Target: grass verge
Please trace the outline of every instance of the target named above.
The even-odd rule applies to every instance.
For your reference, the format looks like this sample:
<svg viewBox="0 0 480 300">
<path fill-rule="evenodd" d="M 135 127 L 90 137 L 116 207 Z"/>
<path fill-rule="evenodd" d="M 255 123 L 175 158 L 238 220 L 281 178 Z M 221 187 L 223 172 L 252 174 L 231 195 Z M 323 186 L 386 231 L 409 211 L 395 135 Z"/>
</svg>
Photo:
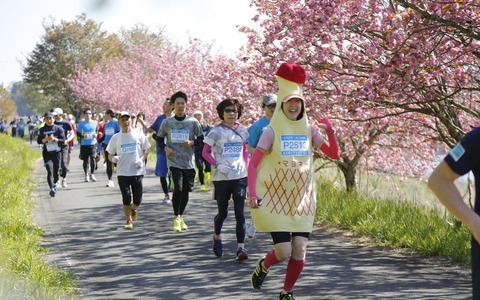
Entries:
<svg viewBox="0 0 480 300">
<path fill-rule="evenodd" d="M 451 215 L 442 216 L 439 212 L 412 202 L 360 197 L 356 194 L 337 190 L 330 184 L 319 183 L 317 195 L 318 202 L 317 209 L 317 219 L 322 220 L 331 225 L 350 230 L 360 235 L 368 237 L 381 244 L 401 248 L 408 248 L 427 256 L 444 256 L 450 259 L 453 263 L 464 266 L 470 265 L 470 241 L 471 235 L 468 229 Z"/>
<path fill-rule="evenodd" d="M 45 261 L 43 255 L 47 250 L 41 246 L 43 232 L 34 224 L 33 215 L 34 204 L 31 200 L 35 188 L 34 177 L 36 160 L 41 156 L 40 152 L 32 150 L 23 140 L 0 134 L 0 202 L 3 209 L 0 221 L 0 242 L 2 246 L 2 260 L 0 260 L 0 299 L 75 299 L 75 278 L 73 274 L 48 266 Z"/>
</svg>

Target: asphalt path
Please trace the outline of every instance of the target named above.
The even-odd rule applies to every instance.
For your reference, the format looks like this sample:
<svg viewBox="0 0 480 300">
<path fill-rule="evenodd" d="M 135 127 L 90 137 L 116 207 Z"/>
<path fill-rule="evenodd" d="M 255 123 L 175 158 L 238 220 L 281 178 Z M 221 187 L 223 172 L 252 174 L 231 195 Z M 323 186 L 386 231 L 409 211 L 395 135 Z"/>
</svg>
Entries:
<svg viewBox="0 0 480 300">
<path fill-rule="evenodd" d="M 43 246 L 50 250 L 45 256 L 49 263 L 78 275 L 82 299 L 278 299 L 278 294 L 282 288 L 286 263 L 273 266 L 260 292 L 251 287 L 250 278 L 259 257 L 266 254 L 272 246 L 270 235 L 266 233 L 257 233 L 254 238 L 247 238 L 246 245 L 250 259 L 240 263 L 235 261 L 236 246 L 233 207 L 231 208 L 222 233 L 224 242 L 224 257 L 216 258 L 212 251 L 213 219 L 216 213 L 216 204 L 212 199 L 211 192 L 200 192 L 197 185 L 192 193 L 184 217 L 189 228 L 185 232 L 172 232 L 173 214 L 171 204 L 160 203 L 163 196 L 158 179 L 150 168 L 144 179 L 144 198 L 139 210 L 139 218 L 133 230 L 123 230 L 124 219 L 121 207 L 121 196 L 117 185 L 113 188 L 106 187 L 107 179 L 104 167 L 99 166 L 96 174 L 98 181 L 85 183 L 77 146 L 72 156 L 67 188 L 61 188 L 56 197 L 49 197 L 43 161 L 39 160 L 36 175 L 37 184 L 35 220 L 45 233 Z M 312 233 L 308 248 L 306 266 L 293 292 L 297 299 L 470 299 L 470 273 L 424 259 L 395 253 L 391 251 L 358 244 L 347 238 L 318 229 Z"/>
</svg>

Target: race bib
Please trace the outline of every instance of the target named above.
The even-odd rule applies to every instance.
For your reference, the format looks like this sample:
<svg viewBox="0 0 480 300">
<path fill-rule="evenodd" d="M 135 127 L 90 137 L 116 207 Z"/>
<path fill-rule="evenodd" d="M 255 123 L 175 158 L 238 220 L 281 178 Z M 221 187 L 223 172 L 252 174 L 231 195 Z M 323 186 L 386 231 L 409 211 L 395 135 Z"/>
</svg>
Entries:
<svg viewBox="0 0 480 300">
<path fill-rule="evenodd" d="M 58 151 L 59 149 L 58 142 L 52 141 L 45 143 L 47 152 L 49 152 Z"/>
<path fill-rule="evenodd" d="M 112 127 L 107 127 L 109 128 L 105 128 L 105 135 L 108 136 L 113 136 L 115 133 L 115 129 Z"/>
<path fill-rule="evenodd" d="M 119 147 L 121 147 L 121 156 L 129 156 L 136 155 L 136 143 L 131 143 L 127 144 L 123 144 Z"/>
<path fill-rule="evenodd" d="M 171 139 L 172 143 L 182 143 L 186 140 L 189 140 L 189 130 L 178 130 L 172 129 L 171 132 Z"/>
<path fill-rule="evenodd" d="M 281 135 L 280 140 L 281 156 L 309 156 L 309 149 L 308 140 L 306 135 Z"/>
<path fill-rule="evenodd" d="M 243 149 L 242 144 L 244 143 L 240 142 L 233 142 L 229 143 L 224 143 L 222 157 L 240 157 Z"/>
<path fill-rule="evenodd" d="M 458 143 L 455 147 L 451 149 L 451 150 L 449 153 L 456 163 L 465 153 L 465 150 L 461 144 L 462 143 Z"/>
</svg>

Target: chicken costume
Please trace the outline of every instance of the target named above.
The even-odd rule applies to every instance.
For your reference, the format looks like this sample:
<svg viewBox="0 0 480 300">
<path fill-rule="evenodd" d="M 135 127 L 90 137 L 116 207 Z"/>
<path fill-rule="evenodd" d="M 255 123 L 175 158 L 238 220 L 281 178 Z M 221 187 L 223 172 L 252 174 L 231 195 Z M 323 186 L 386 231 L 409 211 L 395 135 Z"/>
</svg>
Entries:
<svg viewBox="0 0 480 300">
<path fill-rule="evenodd" d="M 279 89 L 277 97 L 282 104 L 292 98 L 301 98 L 303 108 L 299 120 L 293 121 L 287 118 L 282 110 L 281 105 L 277 105 L 270 123 L 274 136 L 271 152 L 267 151 L 257 167 L 256 188 L 256 193 L 263 202 L 259 208 L 251 209 L 251 214 L 257 229 L 266 232 L 311 232 L 313 227 L 316 205 L 315 181 L 313 177 L 313 162 L 311 129 L 305 113 L 305 105 L 302 88 L 306 78 L 305 70 L 299 65 L 292 63 L 283 63 L 276 72 Z"/>
</svg>

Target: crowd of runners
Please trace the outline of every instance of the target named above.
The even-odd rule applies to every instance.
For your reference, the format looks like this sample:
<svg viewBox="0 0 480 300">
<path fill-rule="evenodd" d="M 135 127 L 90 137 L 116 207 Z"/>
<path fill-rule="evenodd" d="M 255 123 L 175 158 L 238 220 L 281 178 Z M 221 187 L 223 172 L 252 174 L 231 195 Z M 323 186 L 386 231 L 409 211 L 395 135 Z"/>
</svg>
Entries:
<svg viewBox="0 0 480 300">
<path fill-rule="evenodd" d="M 242 125 L 239 120 L 245 112 L 241 102 L 230 97 L 217 104 L 218 121 L 208 125 L 201 110 L 194 111 L 192 115 L 188 115 L 188 96 L 179 90 L 163 102 L 163 112 L 149 125 L 143 113 L 133 114 L 111 108 L 97 114 L 89 108 L 84 108 L 82 118 L 75 123 L 59 108 L 52 109 L 44 114 L 36 138 L 42 150 L 50 197 L 55 197 L 60 187 L 66 188 L 70 158 L 75 142 L 79 147 L 79 157 L 83 162 L 84 182 L 97 181 L 99 165 L 106 171 L 106 188 L 113 188 L 117 183 L 121 195 L 125 222 L 123 227 L 130 230 L 134 228 L 134 222 L 139 220 L 139 208 L 142 204 L 143 188 L 142 180 L 146 173 L 146 167 L 152 140 L 156 143 L 156 158 L 155 175 L 159 177 L 163 193 L 160 201 L 172 204 L 172 230 L 178 232 L 188 230 L 185 216 L 190 195 L 197 177 L 200 191 L 205 191 L 207 182 L 212 181 L 214 198 L 217 203 L 218 211 L 213 221 L 212 251 L 216 257 L 223 257 L 222 227 L 227 218 L 230 200 L 232 200 L 236 226 L 237 249 L 235 259 L 240 262 L 248 259 L 245 241 L 247 235 L 253 237 L 256 229 L 271 233 L 274 246 L 267 254 L 259 259 L 251 279 L 253 288 L 260 290 L 271 266 L 288 261 L 283 288 L 279 295 L 279 299 L 294 299 L 292 290 L 305 265 L 307 241 L 313 228 L 316 202 L 312 152 L 316 148 L 332 159 L 338 159 L 339 151 L 334 132 L 327 117 L 319 121 L 325 137 L 314 127 L 308 124 L 302 87 L 306 77 L 305 69 L 297 64 L 285 63 L 280 66 L 276 74 L 279 87 L 278 95 L 268 94 L 259 100 L 265 115 L 248 128 Z M 250 208 L 252 217 L 247 228 L 244 211 L 246 202 Z"/>
</svg>

